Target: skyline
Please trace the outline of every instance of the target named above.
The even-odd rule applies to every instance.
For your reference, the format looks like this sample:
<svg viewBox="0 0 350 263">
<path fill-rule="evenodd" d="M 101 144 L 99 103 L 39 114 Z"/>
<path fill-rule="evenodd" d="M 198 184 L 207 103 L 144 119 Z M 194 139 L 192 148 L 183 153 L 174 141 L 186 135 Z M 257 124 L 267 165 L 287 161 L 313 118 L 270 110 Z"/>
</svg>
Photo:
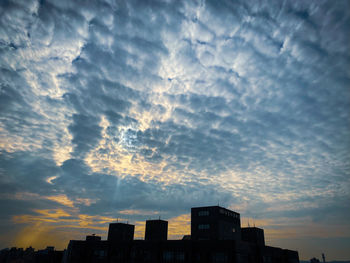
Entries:
<svg viewBox="0 0 350 263">
<path fill-rule="evenodd" d="M 135 237 L 143 237 L 145 219 L 161 217 L 169 221 L 169 238 L 174 239 L 190 233 L 190 215 L 187 208 L 220 204 L 241 214 L 242 226 L 254 223 L 264 229 L 267 245 L 297 250 L 301 260 L 319 256 L 324 252 L 328 260 L 350 260 L 350 224 L 350 4 L 347 0 L 331 1 L 159 1 L 63 1 L 9 0 L 0 2 L 0 232 L 0 248 L 16 246 L 43 248 L 50 244 L 63 249 L 70 239 L 81 239 L 92 232 L 105 238 L 108 224 L 117 220 L 135 223 Z"/>
</svg>

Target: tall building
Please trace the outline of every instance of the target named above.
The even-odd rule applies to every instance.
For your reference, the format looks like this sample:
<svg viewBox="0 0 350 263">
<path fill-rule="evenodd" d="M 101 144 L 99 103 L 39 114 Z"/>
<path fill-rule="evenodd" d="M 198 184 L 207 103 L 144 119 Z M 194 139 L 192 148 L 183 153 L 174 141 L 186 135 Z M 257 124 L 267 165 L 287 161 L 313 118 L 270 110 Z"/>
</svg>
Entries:
<svg viewBox="0 0 350 263">
<path fill-rule="evenodd" d="M 120 223 L 110 223 L 109 225 L 108 236 L 107 240 L 111 242 L 122 241 L 132 241 L 134 238 L 134 232 L 135 226 L 130 224 Z"/>
<path fill-rule="evenodd" d="M 240 214 L 222 207 L 218 206 L 209 206 L 207 207 L 201 207 L 191 208 L 191 239 L 194 240 L 241 240 Z"/>
<path fill-rule="evenodd" d="M 162 220 L 158 219 L 160 220 L 147 220 L 146 223 L 145 236 L 145 240 L 162 241 L 168 240 L 167 239 L 168 225 L 168 222 L 163 220 Z"/>
</svg>

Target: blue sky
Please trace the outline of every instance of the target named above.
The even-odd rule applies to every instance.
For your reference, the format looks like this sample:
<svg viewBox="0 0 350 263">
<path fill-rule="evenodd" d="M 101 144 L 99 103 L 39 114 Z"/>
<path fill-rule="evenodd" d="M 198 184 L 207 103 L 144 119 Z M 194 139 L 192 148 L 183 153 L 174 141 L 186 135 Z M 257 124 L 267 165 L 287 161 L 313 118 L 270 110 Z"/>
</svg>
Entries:
<svg viewBox="0 0 350 263">
<path fill-rule="evenodd" d="M 189 233 L 190 207 L 219 204 L 241 213 L 242 225 L 254 224 L 265 229 L 267 244 L 298 250 L 301 259 L 308 259 L 324 252 L 329 259 L 350 259 L 350 232 L 350 11 L 349 1 L 109 1 L 1 1 L 0 8 L 0 237 L 0 247 L 33 245 L 38 248 L 48 245 L 64 248 L 70 239 L 82 239 L 87 234 L 96 233 L 105 237 L 108 223 L 117 219 L 135 223 L 137 239 L 143 236 L 144 220 L 160 216 L 170 221 L 170 238 L 178 238 Z"/>
</svg>

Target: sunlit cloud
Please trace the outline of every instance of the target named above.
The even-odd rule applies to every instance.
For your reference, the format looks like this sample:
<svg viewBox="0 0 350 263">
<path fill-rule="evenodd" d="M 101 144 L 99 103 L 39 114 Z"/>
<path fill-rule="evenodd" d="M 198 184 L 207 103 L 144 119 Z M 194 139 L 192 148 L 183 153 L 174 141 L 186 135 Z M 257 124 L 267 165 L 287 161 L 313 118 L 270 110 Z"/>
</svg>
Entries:
<svg viewBox="0 0 350 263">
<path fill-rule="evenodd" d="M 190 222 L 191 222 L 190 218 L 190 214 L 185 214 L 169 219 L 168 230 L 168 238 L 171 239 L 180 239 L 185 235 L 190 235 L 191 231 Z"/>
<path fill-rule="evenodd" d="M 65 195 L 56 195 L 58 196 L 53 196 L 45 197 L 48 199 L 64 205 L 70 207 L 74 207 L 74 205 L 73 201 L 72 201 Z"/>
</svg>

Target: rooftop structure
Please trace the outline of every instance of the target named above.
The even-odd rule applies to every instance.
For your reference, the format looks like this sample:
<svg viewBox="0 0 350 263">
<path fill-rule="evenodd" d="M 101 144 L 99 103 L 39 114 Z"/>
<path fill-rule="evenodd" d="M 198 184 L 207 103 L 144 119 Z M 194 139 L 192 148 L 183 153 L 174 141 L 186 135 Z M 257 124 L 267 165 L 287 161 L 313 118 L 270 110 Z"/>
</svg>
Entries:
<svg viewBox="0 0 350 263">
<path fill-rule="evenodd" d="M 159 220 L 161 219 L 157 220 L 148 220 L 146 221 L 145 240 L 162 241 L 163 241 L 167 240 L 168 224 L 168 222 L 163 220 Z"/>
<path fill-rule="evenodd" d="M 110 223 L 109 226 L 108 234 L 108 238 L 107 240 L 111 242 L 124 241 L 132 241 L 134 238 L 134 232 L 135 226 L 127 223 L 128 224 L 122 223 Z"/>
<path fill-rule="evenodd" d="M 260 246 L 265 246 L 264 231 L 265 230 L 255 227 L 246 227 L 241 229 L 242 239 L 242 241 L 254 243 Z"/>
</svg>

